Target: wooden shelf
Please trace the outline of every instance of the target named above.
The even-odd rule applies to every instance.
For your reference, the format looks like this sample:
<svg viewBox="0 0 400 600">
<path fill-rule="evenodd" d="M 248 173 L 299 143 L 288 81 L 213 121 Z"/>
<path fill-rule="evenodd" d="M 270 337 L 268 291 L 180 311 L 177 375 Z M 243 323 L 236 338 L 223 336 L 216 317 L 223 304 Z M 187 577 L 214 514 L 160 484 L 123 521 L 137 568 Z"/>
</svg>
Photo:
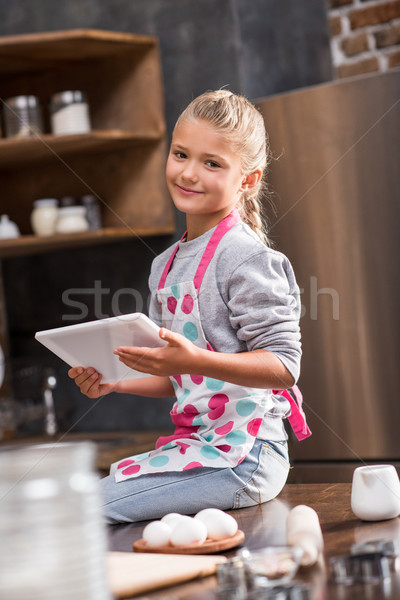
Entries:
<svg viewBox="0 0 400 600">
<path fill-rule="evenodd" d="M 150 142 L 160 140 L 162 136 L 153 132 L 132 132 L 120 130 L 112 130 L 108 131 L 95 131 L 85 134 L 63 136 L 43 135 L 20 139 L 14 138 L 0 139 L 0 169 L 18 169 L 27 164 L 31 164 L 36 161 L 41 162 L 52 159 L 56 156 L 61 158 L 75 154 L 110 152 L 127 149 Z"/>
<path fill-rule="evenodd" d="M 70 234 L 61 234 L 45 237 L 40 237 L 33 235 L 24 235 L 18 238 L 7 240 L 0 240 L 0 258 L 8 258 L 18 256 L 42 253 L 64 249 L 70 247 L 74 247 L 108 243 L 131 238 L 133 239 L 151 236 L 168 235 L 174 233 L 174 227 L 166 225 L 165 227 L 143 228 L 107 228 L 80 233 Z"/>
<path fill-rule="evenodd" d="M 101 471 L 103 476 L 107 475 L 111 464 L 128 456 L 145 452 L 153 448 L 158 437 L 170 435 L 171 431 L 120 431 L 110 432 L 106 431 L 102 432 L 59 432 L 53 436 L 45 435 L 14 434 L 13 436 L 0 441 L 0 450 L 2 446 L 14 446 L 66 442 L 72 443 L 86 441 L 94 442 L 96 445 L 96 468 Z"/>
<path fill-rule="evenodd" d="M 131 52 L 133 46 L 147 48 L 157 44 L 157 39 L 151 36 L 88 29 L 75 29 L 77 30 L 48 32 L 3 37 L 0 41 L 1 48 L 0 63 L 0 72 L 12 74 L 29 72 L 59 66 L 60 62 L 85 61 L 92 59 L 107 58 L 113 55 L 119 55 L 123 52 Z"/>
<path fill-rule="evenodd" d="M 1 211 L 19 226 L 22 235 L 21 239 L 0 241 L 0 256 L 13 256 L 30 252 L 35 253 L 69 246 L 101 243 L 130 236 L 135 231 L 139 236 L 172 233 L 174 226 L 173 212 L 165 181 L 166 137 L 162 75 L 157 41 L 155 37 L 96 30 L 73 30 L 0 37 L 0 98 L 5 99 L 26 94 L 38 96 L 43 114 L 44 131 L 51 131 L 49 105 L 52 95 L 63 90 L 82 90 L 87 95 L 92 129 L 91 133 L 56 137 L 48 133 L 30 138 L 0 138 L 0 169 Z M 40 198 L 80 197 L 88 194 L 96 195 L 101 205 L 103 230 L 74 236 L 55 236 L 44 240 L 31 235 L 30 216 L 34 201 Z"/>
</svg>

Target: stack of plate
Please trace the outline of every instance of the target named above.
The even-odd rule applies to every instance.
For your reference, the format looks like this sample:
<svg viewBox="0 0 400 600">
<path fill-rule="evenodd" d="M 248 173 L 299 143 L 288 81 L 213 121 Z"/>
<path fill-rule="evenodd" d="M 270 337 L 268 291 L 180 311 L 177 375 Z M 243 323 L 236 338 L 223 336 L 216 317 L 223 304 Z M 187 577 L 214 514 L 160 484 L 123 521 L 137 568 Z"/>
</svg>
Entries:
<svg viewBox="0 0 400 600">
<path fill-rule="evenodd" d="M 94 454 L 93 444 L 84 442 L 73 444 L 54 444 L 21 447 L 0 452 L 0 496 L 2 500 L 2 509 L 0 515 L 0 538 L 2 542 L 2 551 L 0 555 L 0 597 L 14 600 L 110 600 L 111 596 L 106 580 L 105 567 L 106 540 L 101 515 L 100 496 L 97 477 L 91 470 Z"/>
</svg>

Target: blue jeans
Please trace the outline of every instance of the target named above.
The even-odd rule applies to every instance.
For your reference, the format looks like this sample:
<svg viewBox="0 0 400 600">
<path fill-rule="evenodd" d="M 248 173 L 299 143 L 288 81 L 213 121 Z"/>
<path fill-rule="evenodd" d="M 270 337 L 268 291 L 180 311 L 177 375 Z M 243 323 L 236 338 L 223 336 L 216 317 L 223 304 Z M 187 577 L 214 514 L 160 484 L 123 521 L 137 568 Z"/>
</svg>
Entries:
<svg viewBox="0 0 400 600">
<path fill-rule="evenodd" d="M 271 500 L 277 496 L 286 482 L 290 466 L 286 442 L 263 441 L 257 439 L 249 455 L 237 467 L 217 469 L 201 467 L 182 472 L 169 472 L 147 475 L 116 483 L 112 474 L 102 479 L 104 505 L 103 509 L 106 522 L 112 524 L 158 519 L 170 512 L 177 512 L 183 514 L 193 514 L 207 507 L 213 507 L 225 510 L 247 507 Z"/>
</svg>

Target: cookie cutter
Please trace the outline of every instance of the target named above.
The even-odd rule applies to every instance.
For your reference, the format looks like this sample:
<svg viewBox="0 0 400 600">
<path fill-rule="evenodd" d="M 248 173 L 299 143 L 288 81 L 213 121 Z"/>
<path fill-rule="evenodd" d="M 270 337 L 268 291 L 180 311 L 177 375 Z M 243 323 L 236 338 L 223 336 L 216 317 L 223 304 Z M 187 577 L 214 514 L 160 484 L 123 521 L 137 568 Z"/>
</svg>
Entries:
<svg viewBox="0 0 400 600">
<path fill-rule="evenodd" d="M 354 555 L 374 553 L 379 553 L 387 557 L 392 558 L 396 558 L 399 554 L 399 542 L 395 539 L 378 539 L 362 543 L 353 544 L 350 549 L 350 554 Z"/>
<path fill-rule="evenodd" d="M 244 600 L 247 596 L 247 589 L 246 574 L 242 560 L 235 558 L 219 565 L 218 564 L 217 573 L 218 584 L 217 595 L 220 600 Z"/>
<path fill-rule="evenodd" d="M 362 554 L 351 554 L 332 557 L 329 561 L 331 573 L 334 581 L 339 584 L 350 585 L 357 583 L 376 583 L 388 578 L 390 578 L 390 567 L 388 557 L 378 552 L 371 552 Z"/>
<path fill-rule="evenodd" d="M 300 582 L 292 582 L 269 588 L 260 588 L 253 590 L 247 598 L 250 600 L 312 600 L 312 587 L 308 584 Z"/>
</svg>

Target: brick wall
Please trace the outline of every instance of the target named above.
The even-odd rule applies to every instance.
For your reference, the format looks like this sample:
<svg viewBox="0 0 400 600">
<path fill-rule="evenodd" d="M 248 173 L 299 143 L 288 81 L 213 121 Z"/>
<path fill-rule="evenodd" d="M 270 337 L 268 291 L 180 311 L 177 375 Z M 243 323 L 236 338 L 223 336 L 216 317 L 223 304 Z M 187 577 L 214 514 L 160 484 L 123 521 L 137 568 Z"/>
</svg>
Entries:
<svg viewBox="0 0 400 600">
<path fill-rule="evenodd" d="M 371 72 L 385 71 L 400 66 L 400 0 L 328 0 L 328 6 L 331 31 L 331 44 L 333 63 L 338 79 Z"/>
</svg>

